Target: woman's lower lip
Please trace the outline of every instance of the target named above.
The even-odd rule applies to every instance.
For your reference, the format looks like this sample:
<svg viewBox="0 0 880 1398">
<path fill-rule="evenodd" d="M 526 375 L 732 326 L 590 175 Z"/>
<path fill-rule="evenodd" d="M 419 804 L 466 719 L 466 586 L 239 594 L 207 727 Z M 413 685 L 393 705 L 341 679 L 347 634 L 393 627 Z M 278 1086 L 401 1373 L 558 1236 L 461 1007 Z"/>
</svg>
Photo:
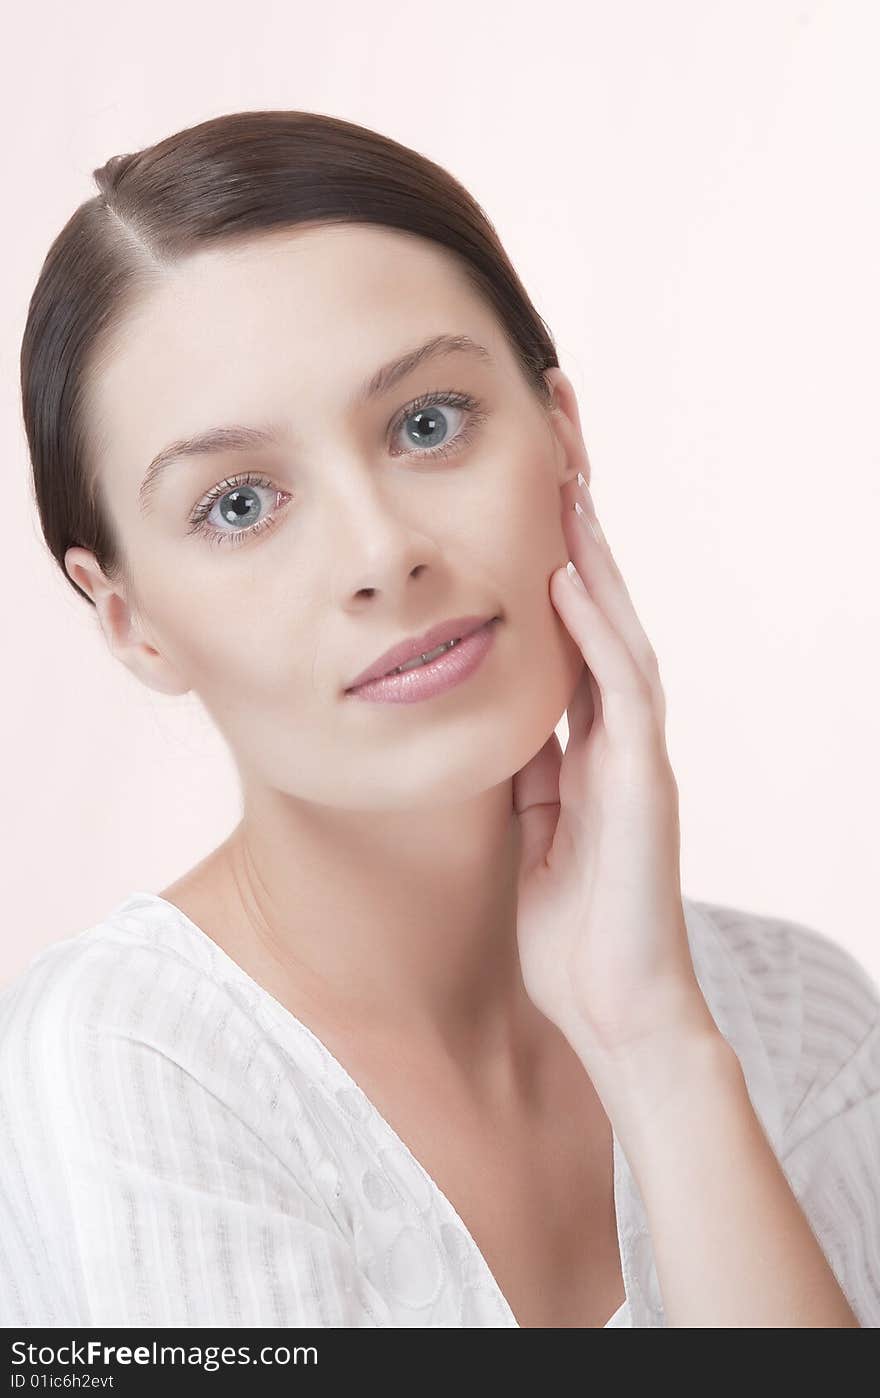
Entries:
<svg viewBox="0 0 880 1398">
<path fill-rule="evenodd" d="M 492 646 L 498 617 L 493 619 L 432 661 L 411 670 L 370 681 L 347 692 L 351 697 L 378 702 L 411 703 L 434 697 L 458 685 L 476 671 Z"/>
</svg>

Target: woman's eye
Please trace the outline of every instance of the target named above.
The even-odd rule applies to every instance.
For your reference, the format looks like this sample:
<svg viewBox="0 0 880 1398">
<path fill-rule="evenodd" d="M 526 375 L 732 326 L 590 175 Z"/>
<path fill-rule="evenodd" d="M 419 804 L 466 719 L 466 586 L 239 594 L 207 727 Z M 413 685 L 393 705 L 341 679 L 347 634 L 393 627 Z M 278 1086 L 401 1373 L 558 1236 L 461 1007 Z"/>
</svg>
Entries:
<svg viewBox="0 0 880 1398">
<path fill-rule="evenodd" d="M 458 449 L 470 440 L 474 430 L 484 415 L 479 413 L 479 403 L 470 394 L 451 392 L 434 392 L 423 396 L 406 407 L 398 417 L 392 435 L 393 441 L 403 443 L 395 455 L 411 453 L 417 456 L 439 456 Z"/>
<path fill-rule="evenodd" d="M 248 475 L 239 479 L 224 481 L 209 494 L 196 508 L 190 520 L 189 534 L 203 534 L 212 542 L 220 543 L 228 541 L 234 544 L 270 527 L 276 522 L 279 513 L 278 502 L 283 497 L 290 498 L 267 480 Z M 270 513 L 262 502 L 261 490 L 274 498 L 275 510 Z"/>
</svg>

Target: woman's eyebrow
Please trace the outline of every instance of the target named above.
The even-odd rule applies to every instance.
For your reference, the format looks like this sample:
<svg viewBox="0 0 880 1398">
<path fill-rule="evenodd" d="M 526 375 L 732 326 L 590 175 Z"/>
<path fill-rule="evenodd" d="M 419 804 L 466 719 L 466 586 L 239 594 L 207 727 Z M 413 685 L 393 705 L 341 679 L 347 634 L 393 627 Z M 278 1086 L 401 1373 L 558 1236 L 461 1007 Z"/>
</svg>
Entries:
<svg viewBox="0 0 880 1398">
<path fill-rule="evenodd" d="M 165 470 L 174 462 L 203 455 L 252 450 L 267 446 L 280 444 L 280 432 L 278 426 L 253 427 L 230 425 L 209 428 L 168 444 L 154 457 L 147 469 L 139 490 L 139 508 L 144 514 L 150 511 L 152 494 Z M 378 369 L 357 391 L 352 401 L 353 408 L 363 405 L 387 392 L 426 361 L 455 353 L 466 353 L 492 364 L 490 351 L 467 335 L 440 334 L 396 357 Z"/>
</svg>

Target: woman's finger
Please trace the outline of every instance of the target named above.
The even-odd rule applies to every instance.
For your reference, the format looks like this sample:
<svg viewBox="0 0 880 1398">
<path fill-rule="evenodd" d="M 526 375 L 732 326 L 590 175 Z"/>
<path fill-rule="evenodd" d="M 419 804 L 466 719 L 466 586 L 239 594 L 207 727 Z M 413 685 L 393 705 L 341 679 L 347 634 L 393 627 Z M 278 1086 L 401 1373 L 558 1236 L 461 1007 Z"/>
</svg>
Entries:
<svg viewBox="0 0 880 1398">
<path fill-rule="evenodd" d="M 571 578 L 566 567 L 555 570 L 550 579 L 551 598 L 579 648 L 600 690 L 604 725 L 613 741 L 626 744 L 647 739 L 653 744 L 658 734 L 658 718 L 652 684 L 635 661 L 627 643 L 589 590 L 580 588 Z"/>
<path fill-rule="evenodd" d="M 594 506 L 588 489 L 575 483 L 566 500 L 563 511 L 564 531 L 570 555 L 591 596 L 621 636 L 649 686 L 659 715 L 664 715 L 665 706 L 656 654 L 637 615 L 627 586 L 596 517 Z M 586 517 L 579 516 L 574 509 L 575 502 L 582 506 Z M 591 523 L 598 534 L 598 539 L 590 527 Z"/>
</svg>

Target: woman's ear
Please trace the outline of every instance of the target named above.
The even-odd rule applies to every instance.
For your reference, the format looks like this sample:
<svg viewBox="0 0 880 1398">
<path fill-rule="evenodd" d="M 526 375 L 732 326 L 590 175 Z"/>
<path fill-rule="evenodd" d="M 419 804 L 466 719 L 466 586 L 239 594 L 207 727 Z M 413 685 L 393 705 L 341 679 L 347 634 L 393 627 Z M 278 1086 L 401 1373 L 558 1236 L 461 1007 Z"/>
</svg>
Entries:
<svg viewBox="0 0 880 1398">
<path fill-rule="evenodd" d="M 162 693 L 177 695 L 187 693 L 191 687 L 147 638 L 147 631 L 131 599 L 127 596 L 124 583 L 113 581 L 106 576 L 91 551 L 79 546 L 72 546 L 65 552 L 64 565 L 69 576 L 92 600 L 105 640 L 112 655 L 148 687 Z"/>
<path fill-rule="evenodd" d="M 591 478 L 591 468 L 582 433 L 576 394 L 569 378 L 559 367 L 554 366 L 544 371 L 544 375 L 552 394 L 552 401 L 548 413 L 548 422 L 559 445 L 559 479 L 560 487 L 582 474 L 589 485 Z"/>
</svg>

